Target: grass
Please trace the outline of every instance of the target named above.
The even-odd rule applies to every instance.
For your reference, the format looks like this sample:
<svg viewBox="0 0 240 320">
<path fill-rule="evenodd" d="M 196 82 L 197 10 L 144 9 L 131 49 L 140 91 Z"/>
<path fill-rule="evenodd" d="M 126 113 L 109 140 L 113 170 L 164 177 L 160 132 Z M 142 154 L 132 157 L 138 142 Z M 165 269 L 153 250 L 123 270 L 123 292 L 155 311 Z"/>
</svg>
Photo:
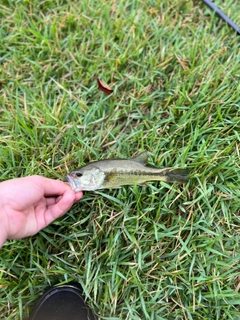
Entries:
<svg viewBox="0 0 240 320">
<path fill-rule="evenodd" d="M 33 305 L 48 286 L 76 280 L 82 284 L 88 303 L 99 318 L 108 320 L 127 319 L 135 320 L 186 319 L 240 319 L 240 248 L 239 210 L 240 206 L 240 108 L 239 37 L 201 2 L 183 1 L 109 1 L 84 0 L 80 1 L 11 1 L 3 0 L 0 5 L 0 61 L 1 119 L 0 130 L 1 180 L 34 174 L 61 179 L 71 170 L 93 160 L 115 157 L 127 158 L 144 150 L 151 151 L 150 164 L 160 167 L 169 166 L 189 167 L 192 173 L 190 182 L 183 187 L 164 183 L 151 183 L 145 187 L 136 186 L 98 192 L 86 192 L 83 199 L 64 216 L 33 237 L 17 241 L 8 241 L 1 250 L 0 263 L 0 316 L 5 319 L 23 319 L 27 317 Z M 237 0 L 214 2 L 239 25 L 240 4 Z M 97 90 L 96 76 L 114 88 L 114 94 L 107 96 Z"/>
</svg>

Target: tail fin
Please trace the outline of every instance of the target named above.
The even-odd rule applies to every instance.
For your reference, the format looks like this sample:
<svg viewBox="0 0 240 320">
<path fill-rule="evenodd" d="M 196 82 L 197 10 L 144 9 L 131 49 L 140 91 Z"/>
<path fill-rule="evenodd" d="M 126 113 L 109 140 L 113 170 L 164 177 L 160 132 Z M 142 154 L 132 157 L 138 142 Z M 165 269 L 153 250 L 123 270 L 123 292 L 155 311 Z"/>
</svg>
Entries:
<svg viewBox="0 0 240 320">
<path fill-rule="evenodd" d="M 189 179 L 190 170 L 188 169 L 178 169 L 170 168 L 172 169 L 167 169 L 166 174 L 166 180 L 167 182 L 176 183 L 182 184 L 187 182 Z"/>
</svg>

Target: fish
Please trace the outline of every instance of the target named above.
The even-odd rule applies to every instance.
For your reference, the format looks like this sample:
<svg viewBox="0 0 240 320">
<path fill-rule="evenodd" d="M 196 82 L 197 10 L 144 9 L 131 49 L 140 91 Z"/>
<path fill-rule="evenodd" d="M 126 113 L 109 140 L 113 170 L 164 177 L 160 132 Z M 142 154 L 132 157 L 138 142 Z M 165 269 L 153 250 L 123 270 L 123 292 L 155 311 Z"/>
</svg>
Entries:
<svg viewBox="0 0 240 320">
<path fill-rule="evenodd" d="M 161 169 L 147 166 L 149 153 L 147 152 L 143 152 L 134 158 L 126 159 L 109 159 L 92 162 L 82 167 L 67 174 L 66 177 L 70 185 L 75 192 L 82 191 L 93 191 L 101 189 L 113 189 L 128 185 L 142 185 L 150 181 L 162 181 L 182 184 L 188 181 L 189 169 L 174 168 L 170 167 Z"/>
</svg>

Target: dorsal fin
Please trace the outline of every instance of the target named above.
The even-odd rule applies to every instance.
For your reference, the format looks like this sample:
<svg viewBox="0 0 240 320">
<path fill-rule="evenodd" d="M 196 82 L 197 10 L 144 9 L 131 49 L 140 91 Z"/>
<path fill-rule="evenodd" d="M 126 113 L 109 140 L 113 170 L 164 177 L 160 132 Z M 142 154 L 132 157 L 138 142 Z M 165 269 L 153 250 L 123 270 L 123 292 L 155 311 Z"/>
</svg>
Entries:
<svg viewBox="0 0 240 320">
<path fill-rule="evenodd" d="M 138 157 L 132 158 L 132 160 L 142 164 L 142 165 L 146 166 L 148 162 L 149 152 L 146 151 L 141 153 L 137 156 Z"/>
</svg>

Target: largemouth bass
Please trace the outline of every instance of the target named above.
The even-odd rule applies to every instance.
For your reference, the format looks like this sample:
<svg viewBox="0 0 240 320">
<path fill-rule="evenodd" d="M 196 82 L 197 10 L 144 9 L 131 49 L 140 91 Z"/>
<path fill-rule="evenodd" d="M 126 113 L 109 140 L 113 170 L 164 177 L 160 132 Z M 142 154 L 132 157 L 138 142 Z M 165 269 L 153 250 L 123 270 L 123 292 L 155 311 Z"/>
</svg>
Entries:
<svg viewBox="0 0 240 320">
<path fill-rule="evenodd" d="M 181 184 L 187 182 L 189 169 L 169 168 L 160 169 L 147 166 L 148 152 L 144 152 L 135 158 L 125 159 L 110 159 L 93 162 L 79 169 L 73 171 L 66 176 L 66 177 L 72 188 L 75 192 L 82 191 L 91 191 L 108 188 L 106 189 L 118 188 L 125 185 L 143 184 L 148 181 L 162 181 Z"/>
</svg>

